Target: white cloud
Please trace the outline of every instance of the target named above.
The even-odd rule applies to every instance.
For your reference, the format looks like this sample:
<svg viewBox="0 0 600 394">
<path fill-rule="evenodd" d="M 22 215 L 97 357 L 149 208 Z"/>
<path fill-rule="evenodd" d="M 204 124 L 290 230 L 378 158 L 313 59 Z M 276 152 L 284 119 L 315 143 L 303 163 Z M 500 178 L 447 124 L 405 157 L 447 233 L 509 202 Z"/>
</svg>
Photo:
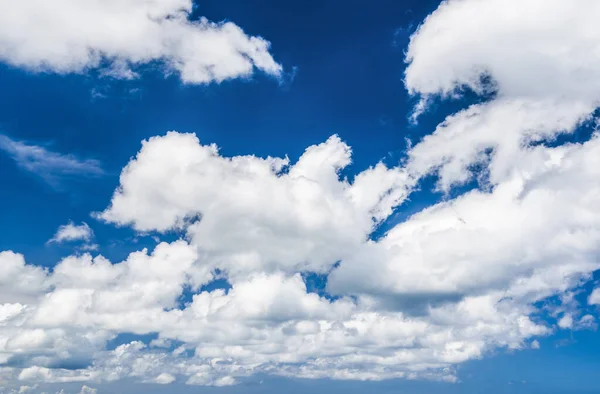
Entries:
<svg viewBox="0 0 600 394">
<path fill-rule="evenodd" d="M 79 394 L 95 394 L 97 393 L 97 389 L 92 388 L 84 385 L 81 389 Z"/>
<path fill-rule="evenodd" d="M 588 304 L 591 305 L 600 305 L 600 288 L 597 288 L 593 290 L 588 299 Z"/>
<path fill-rule="evenodd" d="M 63 154 L 51 151 L 41 146 L 27 144 L 23 142 L 14 140 L 4 135 L 0 135 L 0 148 L 11 156 L 21 168 L 43 178 L 46 181 L 52 185 L 57 186 L 62 178 L 72 176 L 102 176 L 104 172 L 99 161 L 91 159 L 82 159 L 70 154 Z"/>
<path fill-rule="evenodd" d="M 198 20 L 188 20 L 193 9 L 193 0 L 31 0 L 19 1 L 1 0 L 0 5 L 0 59 L 15 66 L 37 71 L 49 71 L 61 73 L 80 72 L 93 68 L 102 68 L 104 74 L 112 77 L 129 79 L 137 77 L 134 67 L 159 61 L 166 73 L 177 73 L 184 83 L 206 83 L 244 76 L 250 76 L 255 68 L 274 76 L 279 76 L 282 70 L 269 53 L 269 42 L 260 37 L 248 36 L 233 22 L 214 23 L 202 18 Z"/>
<path fill-rule="evenodd" d="M 563 329 L 569 329 L 573 328 L 574 322 L 572 316 L 568 314 L 565 314 L 558 322 L 558 326 Z"/>
<path fill-rule="evenodd" d="M 443 3 L 433 14 L 428 17 L 411 39 L 407 55 L 409 64 L 406 74 L 406 87 L 413 92 L 423 94 L 453 94 L 465 85 L 479 92 L 484 90 L 481 80 L 482 73 L 491 76 L 500 97 L 519 97 L 540 100 L 554 99 L 595 101 L 599 96 L 600 81 L 597 77 L 600 61 L 596 54 L 600 44 L 597 40 L 598 28 L 594 17 L 600 10 L 600 4 L 594 0 L 578 0 L 566 2 L 559 0 L 451 0 Z"/>
<path fill-rule="evenodd" d="M 0 264 L 3 268 L 0 271 L 0 302 L 3 312 L 2 314 L 5 319 L 14 316 L 13 312 L 19 312 L 24 306 L 20 302 L 26 303 L 31 301 L 40 292 L 47 288 L 46 279 L 46 272 L 42 268 L 26 265 L 23 256 L 9 251 L 4 251 L 0 253 Z"/>
<path fill-rule="evenodd" d="M 437 295 L 444 298 L 475 294 L 493 289 L 504 290 L 505 296 L 524 297 L 532 301 L 576 282 L 584 275 L 599 267 L 596 256 L 600 239 L 600 218 L 594 206 L 600 202 L 599 190 L 588 187 L 600 178 L 598 156 L 600 152 L 600 138 L 595 137 L 585 144 L 551 148 L 540 147 L 527 149 L 521 162 L 513 164 L 511 178 L 496 185 L 491 192 L 475 190 L 450 201 L 428 208 L 395 227 L 379 243 L 368 245 L 331 274 L 329 285 L 331 290 L 343 294 L 350 291 L 372 293 Z M 369 265 L 362 264 L 368 259 Z"/>
<path fill-rule="evenodd" d="M 157 376 L 154 380 L 155 383 L 162 384 L 170 384 L 174 382 L 175 382 L 176 378 L 172 375 L 168 373 L 161 373 L 161 374 Z"/>
<path fill-rule="evenodd" d="M 57 231 L 53 238 L 48 241 L 50 242 L 59 243 L 77 241 L 83 241 L 87 242 L 91 240 L 93 236 L 93 232 L 87 223 L 84 222 L 80 225 L 76 225 L 72 222 L 69 222 L 68 224 L 60 226 Z"/>
<path fill-rule="evenodd" d="M 406 86 L 412 92 L 426 98 L 432 95 L 458 95 L 465 86 L 477 92 L 495 90 L 496 98 L 481 105 L 475 105 L 448 118 L 437 130 L 409 154 L 409 167 L 416 175 L 436 171 L 440 174 L 440 187 L 446 191 L 452 184 L 469 179 L 468 166 L 488 159 L 484 153 L 487 149 L 493 150 L 489 170 L 494 184 L 502 180 L 512 168 L 512 164 L 523 159 L 523 147 L 534 141 L 549 139 L 566 131 L 571 131 L 600 104 L 600 81 L 599 32 L 594 16 L 600 9 L 600 4 L 592 0 L 581 0 L 566 2 L 559 0 L 508 0 L 456 0 L 443 3 L 425 22 L 412 37 L 407 54 Z M 482 79 L 482 75 L 491 77 L 491 86 Z"/>
<path fill-rule="evenodd" d="M 547 333 L 548 329 L 527 318 L 528 308 L 511 302 L 499 307 L 495 296 L 469 297 L 458 303 L 433 308 L 430 316 L 412 317 L 400 311 L 377 309 L 367 298 L 354 301 L 348 298 L 330 301 L 308 292 L 300 275 L 258 274 L 233 282 L 230 291 L 217 290 L 196 294 L 190 304 L 182 310 L 177 307 L 177 300 L 185 286 L 196 287 L 211 280 L 194 247 L 180 240 L 172 244 L 160 244 L 150 256 L 145 252 L 133 253 L 124 263 L 112 264 L 102 257 L 81 256 L 64 259 L 46 278 L 49 288 L 37 291 L 40 297 L 11 313 L 11 320 L 0 328 L 0 335 L 7 340 L 0 348 L 8 363 L 17 356 L 31 366 L 16 372 L 21 381 L 54 382 L 98 381 L 131 378 L 151 381 L 163 374 L 187 376 L 187 384 L 220 385 L 233 384 L 238 378 L 257 373 L 269 373 L 309 378 L 330 376 L 341 379 L 380 379 L 396 377 L 425 377 L 453 379 L 451 364 L 481 356 L 489 346 L 519 347 L 526 338 Z M 103 350 L 105 342 L 118 332 L 148 333 L 157 331 L 161 338 L 182 341 L 195 353 L 193 357 L 162 347 L 148 347 L 138 342 L 120 346 L 112 352 Z M 94 358 L 93 366 L 74 371 L 51 368 L 69 360 L 86 357 Z"/>
<path fill-rule="evenodd" d="M 596 319 L 593 315 L 588 314 L 583 316 L 576 322 L 575 329 L 578 330 L 597 330 L 597 326 Z"/>
<path fill-rule="evenodd" d="M 409 180 L 401 169 L 388 169 L 381 163 L 358 174 L 352 183 L 339 178 L 339 171 L 350 164 L 350 148 L 335 135 L 323 143 L 308 148 L 297 163 L 291 164 L 287 158 L 259 158 L 252 156 L 221 157 L 215 145 L 201 145 L 195 135 L 171 132 L 164 136 L 144 141 L 142 149 L 121 173 L 121 186 L 115 193 L 110 207 L 99 215 L 101 219 L 121 225 L 129 224 L 141 231 L 165 231 L 175 228 L 186 228 L 189 235 L 202 250 L 207 261 L 218 261 L 233 274 L 258 270 L 285 270 L 289 272 L 308 270 L 326 272 L 338 260 L 351 254 L 406 196 Z M 190 220 L 200 214 L 201 220 Z"/>
</svg>

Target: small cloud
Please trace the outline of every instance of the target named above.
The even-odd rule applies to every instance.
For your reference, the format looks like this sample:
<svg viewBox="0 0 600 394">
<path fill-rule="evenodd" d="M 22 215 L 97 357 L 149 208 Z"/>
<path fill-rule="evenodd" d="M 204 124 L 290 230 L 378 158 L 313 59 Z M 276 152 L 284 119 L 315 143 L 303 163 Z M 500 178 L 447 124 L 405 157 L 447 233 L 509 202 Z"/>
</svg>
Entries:
<svg viewBox="0 0 600 394">
<path fill-rule="evenodd" d="M 569 314 L 565 314 L 558 322 L 558 326 L 563 329 L 569 329 L 573 327 L 573 323 L 574 323 L 572 316 Z"/>
<path fill-rule="evenodd" d="M 160 384 L 170 384 L 174 382 L 175 382 L 176 378 L 172 375 L 168 373 L 161 373 L 161 374 L 157 376 L 154 380 L 155 383 Z"/>
<path fill-rule="evenodd" d="M 117 79 L 133 80 L 138 78 L 140 74 L 138 74 L 131 69 L 128 63 L 122 60 L 116 60 L 107 68 L 101 71 L 101 76 Z"/>
<path fill-rule="evenodd" d="M 587 314 L 582 317 L 577 323 L 575 327 L 578 330 L 596 330 L 597 326 L 595 317 L 589 314 Z"/>
<path fill-rule="evenodd" d="M 591 305 L 600 305 L 600 287 L 593 290 L 588 299 L 588 304 Z"/>
<path fill-rule="evenodd" d="M 90 93 L 92 101 L 96 101 L 97 100 L 106 98 L 108 96 L 99 88 L 93 88 Z"/>
<path fill-rule="evenodd" d="M 428 96 L 422 96 L 413 109 L 412 113 L 409 116 L 409 120 L 410 124 L 414 126 L 418 124 L 418 120 L 420 116 L 424 114 L 428 109 L 431 103 L 431 98 Z"/>
<path fill-rule="evenodd" d="M 283 90 L 288 90 L 294 81 L 297 75 L 298 71 L 298 67 L 297 66 L 292 68 L 290 72 L 284 72 L 282 71 L 278 77 L 279 85 Z"/>
<path fill-rule="evenodd" d="M 57 231 L 53 238 L 48 241 L 48 243 L 60 243 L 78 241 L 82 241 L 89 242 L 93 236 L 93 232 L 89 226 L 84 222 L 80 225 L 76 225 L 72 222 L 69 222 L 68 224 L 60 226 Z M 84 247 L 94 248 L 93 251 L 98 245 L 85 245 Z"/>
<path fill-rule="evenodd" d="M 41 146 L 27 144 L 21 141 L 14 140 L 4 135 L 0 134 L 0 150 L 4 151 L 14 159 L 20 168 L 39 176 L 52 186 L 57 187 L 61 178 L 71 176 L 103 176 L 104 172 L 99 161 L 92 159 L 80 159 L 73 155 L 69 154 L 63 154 L 51 151 Z"/>
<path fill-rule="evenodd" d="M 540 345 L 539 341 L 535 340 L 531 342 L 531 348 L 534 349 L 540 349 L 541 346 Z"/>
<path fill-rule="evenodd" d="M 97 392 L 97 390 L 95 389 L 84 385 L 84 387 L 83 385 L 79 394 L 96 394 Z"/>
<path fill-rule="evenodd" d="M 81 246 L 80 245 L 79 250 L 83 251 L 87 251 L 91 252 L 92 251 L 96 251 L 99 249 L 99 245 L 97 244 L 85 244 Z"/>
</svg>

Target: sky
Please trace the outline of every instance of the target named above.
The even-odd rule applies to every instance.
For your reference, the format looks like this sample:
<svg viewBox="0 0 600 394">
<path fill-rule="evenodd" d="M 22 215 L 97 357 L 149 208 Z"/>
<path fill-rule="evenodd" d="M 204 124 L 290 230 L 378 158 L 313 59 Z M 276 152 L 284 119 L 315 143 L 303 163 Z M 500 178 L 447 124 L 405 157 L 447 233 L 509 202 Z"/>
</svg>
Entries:
<svg viewBox="0 0 600 394">
<path fill-rule="evenodd" d="M 233 0 L 0 0 L 0 345 L 0 393 L 65 394 L 174 393 L 391 393 L 600 394 L 600 338 L 597 331 L 600 306 L 600 142 L 596 126 L 600 101 L 600 3 L 594 0 L 303 1 Z"/>
</svg>

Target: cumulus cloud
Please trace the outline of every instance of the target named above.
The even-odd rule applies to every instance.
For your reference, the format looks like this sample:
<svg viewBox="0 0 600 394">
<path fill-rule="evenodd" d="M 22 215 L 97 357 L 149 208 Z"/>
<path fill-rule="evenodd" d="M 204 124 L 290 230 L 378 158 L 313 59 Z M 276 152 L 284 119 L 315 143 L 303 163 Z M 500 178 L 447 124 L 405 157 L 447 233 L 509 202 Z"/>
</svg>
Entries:
<svg viewBox="0 0 600 394">
<path fill-rule="evenodd" d="M 310 271 L 325 272 L 338 260 L 351 253 L 406 196 L 407 178 L 401 169 L 389 169 L 381 163 L 358 174 L 353 182 L 339 178 L 339 172 L 350 163 L 350 148 L 335 135 L 322 144 L 309 147 L 296 163 L 291 164 L 287 158 L 258 158 L 253 156 L 221 157 L 215 145 L 201 145 L 195 135 L 172 132 L 145 142 L 137 157 L 128 164 L 121 175 L 121 185 L 114 196 L 110 207 L 97 217 L 121 225 L 129 224 L 141 231 L 165 231 L 176 228 L 186 228 L 188 233 L 202 249 L 205 259 L 224 264 L 231 274 L 261 270 Z"/>
<path fill-rule="evenodd" d="M 588 118 L 600 101 L 598 70 L 600 59 L 596 54 L 600 48 L 597 38 L 599 34 L 593 15 L 600 10 L 600 4 L 592 0 L 580 0 L 567 3 L 559 0 L 529 0 L 525 2 L 496 0 L 457 0 L 444 2 L 426 20 L 411 38 L 407 54 L 408 65 L 405 76 L 406 86 L 411 93 L 420 95 L 425 100 L 433 95 L 458 96 L 467 88 L 479 93 L 494 93 L 496 98 L 481 105 L 475 105 L 448 118 L 409 155 L 411 171 L 418 175 L 435 171 L 440 175 L 440 188 L 446 190 L 453 184 L 464 182 L 470 177 L 469 166 L 475 163 L 491 160 L 488 167 L 493 182 L 499 182 L 511 168 L 511 164 L 521 159 L 523 148 L 532 142 L 551 139 L 561 133 L 572 131 L 584 120 Z M 491 157 L 484 152 L 493 151 Z"/>
<path fill-rule="evenodd" d="M 25 382 L 65 382 L 115 380 L 129 377 L 166 384 L 176 376 L 184 376 L 188 384 L 220 386 L 234 384 L 238 379 L 257 373 L 268 373 L 309 378 L 332 377 L 343 379 L 382 379 L 396 377 L 427 377 L 453 380 L 451 365 L 481 355 L 488 345 L 482 338 L 488 338 L 496 345 L 517 348 L 530 336 L 546 334 L 548 329 L 528 318 L 526 306 L 509 303 L 498 308 L 494 296 L 471 297 L 456 304 L 433 308 L 431 316 L 410 316 L 399 310 L 377 310 L 368 299 L 355 300 L 347 297 L 330 300 L 308 291 L 301 275 L 257 273 L 233 282 L 230 290 L 196 291 L 189 304 L 179 305 L 178 298 L 186 287 L 198 289 L 214 277 L 199 258 L 196 247 L 183 241 L 170 244 L 160 244 L 151 255 L 145 251 L 134 253 L 124 262 L 113 264 L 101 256 L 93 258 L 88 255 L 67 257 L 44 277 L 49 287 L 38 289 L 39 297 L 7 316 L 0 332 L 6 340 L 0 350 L 9 366 L 19 360 L 24 369 L 13 368 L 19 380 Z M 164 339 L 182 343 L 193 355 L 170 346 L 150 347 L 140 342 L 125 343 L 113 350 L 105 350 L 105 342 L 121 331 L 142 334 L 156 332 Z M 93 362 L 88 367 L 70 371 L 56 367 L 82 358 L 86 354 L 93 354 Z M 471 322 L 479 327 L 474 332 Z"/>
<path fill-rule="evenodd" d="M 48 241 L 50 243 L 61 243 L 66 242 L 81 241 L 88 242 L 92 239 L 94 234 L 92 230 L 87 223 L 83 222 L 79 225 L 75 225 L 73 222 L 69 222 L 68 224 L 60 226 L 57 231 L 53 238 Z"/>
<path fill-rule="evenodd" d="M 81 389 L 79 394 L 95 394 L 97 393 L 97 389 L 92 388 L 84 385 Z"/>
<path fill-rule="evenodd" d="M 572 315 L 566 314 L 558 321 L 558 326 L 563 329 L 569 329 L 573 328 L 574 323 Z"/>
<path fill-rule="evenodd" d="M 99 161 L 92 159 L 81 159 L 71 154 L 63 154 L 51 151 L 44 147 L 30 144 L 12 139 L 7 136 L 0 134 L 0 149 L 8 154 L 15 160 L 19 167 L 38 176 L 42 177 L 45 181 L 54 186 L 59 186 L 61 179 L 74 176 L 90 176 L 95 177 L 103 175 L 104 171 Z"/>
<path fill-rule="evenodd" d="M 51 272 L 26 264 L 23 256 L 8 251 L 0 254 L 6 272 L 1 272 L 0 352 L 8 377 L 28 382 L 112 381 L 126 378 L 165 384 L 178 380 L 192 385 L 227 386 L 256 374 L 317 378 L 377 380 L 392 378 L 423 378 L 456 381 L 456 365 L 499 349 L 539 349 L 539 338 L 560 329 L 594 329 L 596 318 L 582 311 L 574 296 L 600 265 L 600 181 L 600 135 L 595 132 L 589 140 L 558 144 L 555 137 L 570 133 L 591 117 L 597 103 L 599 29 L 593 18 L 598 5 L 591 1 L 518 1 L 522 13 L 515 15 L 517 0 L 456 0 L 443 3 L 413 35 L 407 57 L 406 86 L 427 103 L 430 95 L 457 96 L 467 87 L 490 98 L 449 116 L 435 131 L 411 148 L 403 165 L 389 168 L 381 163 L 343 177 L 351 163 L 351 148 L 337 136 L 310 147 L 294 163 L 286 157 L 223 156 L 215 145 L 203 144 L 195 135 L 172 132 L 144 141 L 139 152 L 122 171 L 120 183 L 108 207 L 95 215 L 100 220 L 144 232 L 180 231 L 183 239 L 134 253 L 118 264 L 100 255 L 67 256 Z M 376 238 L 372 235 L 429 175 L 437 176 L 439 191 L 449 192 L 474 178 L 478 187 L 420 211 Z M 120 333 L 157 334 L 150 345 L 136 340 L 110 349 L 105 345 Z M 323 278 L 322 288 L 312 292 L 305 279 L 312 274 Z M 589 296 L 588 304 L 598 304 L 598 289 Z M 206 286 L 226 278 L 228 286 Z"/>
<path fill-rule="evenodd" d="M 166 73 L 177 73 L 184 83 L 206 83 L 244 76 L 250 76 L 255 68 L 277 78 L 283 69 L 273 58 L 269 52 L 270 43 L 262 38 L 246 35 L 242 29 L 232 22 L 215 23 L 203 18 L 196 20 L 189 19 L 194 8 L 192 0 L 27 0 L 18 2 L 0 1 L 0 60 L 15 66 L 35 71 L 48 71 L 60 73 L 81 72 L 94 68 L 101 68 L 103 73 L 112 77 L 129 79 L 137 77 L 135 67 L 154 62 L 161 64 Z"/>
<path fill-rule="evenodd" d="M 154 380 L 155 383 L 160 384 L 170 384 L 176 381 L 176 378 L 172 375 L 168 373 L 160 373 Z"/>
<path fill-rule="evenodd" d="M 600 288 L 597 288 L 593 290 L 588 299 L 588 303 L 591 305 L 600 305 Z"/>
</svg>

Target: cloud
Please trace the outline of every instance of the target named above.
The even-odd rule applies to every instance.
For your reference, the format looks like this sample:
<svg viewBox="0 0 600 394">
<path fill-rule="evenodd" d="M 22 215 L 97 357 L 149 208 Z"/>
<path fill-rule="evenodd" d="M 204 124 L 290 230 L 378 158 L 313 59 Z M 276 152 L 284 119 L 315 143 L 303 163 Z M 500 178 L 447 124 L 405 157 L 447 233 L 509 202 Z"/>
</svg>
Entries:
<svg viewBox="0 0 600 394">
<path fill-rule="evenodd" d="M 444 2 L 426 20 L 412 37 L 407 53 L 406 86 L 411 93 L 421 96 L 420 106 L 415 109 L 421 113 L 423 100 L 435 95 L 459 97 L 466 88 L 481 93 L 494 93 L 495 98 L 480 105 L 475 105 L 449 117 L 409 155 L 409 167 L 417 176 L 434 171 L 440 175 L 440 189 L 447 190 L 454 184 L 464 182 L 470 178 L 469 165 L 490 160 L 488 168 L 495 184 L 511 169 L 511 164 L 522 159 L 523 148 L 534 142 L 552 139 L 559 134 L 573 131 L 582 121 L 587 120 L 600 101 L 599 57 L 595 55 L 600 48 L 597 38 L 600 34 L 593 16 L 600 8 L 600 4 L 592 0 L 580 0 L 567 3 L 559 0 L 531 0 L 524 2 L 513 0 L 456 0 Z"/>
<path fill-rule="evenodd" d="M 175 382 L 176 378 L 172 375 L 168 373 L 161 373 L 161 374 L 157 376 L 154 380 L 155 383 L 162 384 L 170 384 L 174 382 Z"/>
<path fill-rule="evenodd" d="M 597 288 L 593 290 L 588 299 L 588 304 L 591 305 L 600 305 L 600 288 Z"/>
<path fill-rule="evenodd" d="M 594 52 L 600 44 L 596 40 L 598 30 L 594 16 L 600 9 L 600 5 L 593 0 L 579 0 L 568 2 L 557 0 L 530 0 L 523 2 L 516 0 L 450 0 L 442 3 L 434 13 L 430 15 L 411 38 L 407 54 L 406 86 L 412 93 L 452 95 L 467 87 L 481 93 L 490 87 L 482 77 L 491 77 L 492 88 L 497 90 L 499 96 L 519 97 L 544 100 L 553 99 L 596 101 L 599 95 L 598 65 L 600 61 Z M 566 23 L 576 20 L 577 24 Z M 514 12 L 517 5 L 519 12 Z"/>
<path fill-rule="evenodd" d="M 283 69 L 272 57 L 269 51 L 270 43 L 262 38 L 246 35 L 241 28 L 231 22 L 214 23 L 202 18 L 195 20 L 188 19 L 194 9 L 192 0 L 52 0 L 27 0 L 12 4 L 5 2 L 0 3 L 0 60 L 12 65 L 35 71 L 47 71 L 59 73 L 83 72 L 89 69 L 100 68 L 105 75 L 115 78 L 128 79 L 137 77 L 136 68 L 141 65 L 160 64 L 166 74 L 176 73 L 184 83 L 198 84 L 250 76 L 255 68 L 278 78 Z"/>
<path fill-rule="evenodd" d="M 186 228 L 189 236 L 202 247 L 206 259 L 224 263 L 232 276 L 235 272 L 246 273 L 256 270 L 282 270 L 293 272 L 307 270 L 327 272 L 336 261 L 352 253 L 407 195 L 408 179 L 401 169 L 390 169 L 381 163 L 358 174 L 352 182 L 339 178 L 339 172 L 351 163 L 351 149 L 335 135 L 322 144 L 309 147 L 296 163 L 291 164 L 287 158 L 258 158 L 254 156 L 221 157 L 215 145 L 202 145 L 195 135 L 171 132 L 164 136 L 144 141 L 142 149 L 121 173 L 121 185 L 114 195 L 110 207 L 97 217 L 119 225 L 132 225 L 136 230 L 164 232 L 176 228 Z"/>
<path fill-rule="evenodd" d="M 526 180 L 516 177 L 492 192 L 474 191 L 450 202 L 438 204 L 397 226 L 379 241 L 368 241 L 371 230 L 403 199 L 410 184 L 402 170 L 377 166 L 359 173 L 352 182 L 339 177 L 339 170 L 350 162 L 350 148 L 334 136 L 322 144 L 309 147 L 295 165 L 283 159 L 261 159 L 251 156 L 223 158 L 215 147 L 201 145 L 193 135 L 174 133 L 145 142 L 139 154 L 125 169 L 111 208 L 100 216 L 147 231 L 184 227 L 189 238 L 132 254 L 124 261 L 115 265 L 102 256 L 69 256 L 42 279 L 38 300 L 10 316 L 21 323 L 20 329 L 6 329 L 8 360 L 17 353 L 29 363 L 41 363 L 34 355 L 41 351 L 47 356 L 43 364 L 21 375 L 22 380 L 69 381 L 76 379 L 98 381 L 131 378 L 154 382 L 161 374 L 185 377 L 186 383 L 215 386 L 233 383 L 246 376 L 262 373 L 308 378 L 364 379 L 427 378 L 454 381 L 454 364 L 481 357 L 493 349 L 535 347 L 534 338 L 552 333 L 552 326 L 536 316 L 544 312 L 533 304 L 577 286 L 599 264 L 589 257 L 597 253 L 595 199 L 599 196 L 587 186 L 598 175 L 599 139 L 560 148 L 537 147 L 544 153 L 560 155 L 556 160 L 534 161 L 537 173 L 528 197 L 521 197 Z M 133 342 L 105 351 L 106 340 L 123 331 L 139 334 L 157 333 L 161 339 L 181 343 L 194 354 Z M 307 270 L 330 272 L 328 289 L 339 298 L 331 299 L 309 292 L 300 272 Z M 94 361 L 89 368 L 66 372 L 52 367 L 79 353 L 90 353 Z M 226 274 L 232 288 L 201 291 L 203 285 L 210 283 L 218 270 Z M 194 294 L 184 306 L 178 302 L 185 288 Z M 225 237 L 208 237 L 211 233 L 232 235 L 236 243 Z M 456 211 L 464 212 L 463 222 L 457 220 Z M 286 254 L 278 245 L 287 240 Z M 275 196 L 257 194 L 265 189 Z M 213 229 L 216 223 L 231 227 Z M 585 219 L 585 228 L 576 227 Z"/>
<path fill-rule="evenodd" d="M 106 222 L 144 232 L 181 231 L 182 239 L 130 254 L 123 262 L 113 262 L 100 255 L 83 254 L 66 257 L 50 271 L 26 264 L 23 256 L 10 252 L 0 253 L 2 296 L 0 312 L 0 352 L 8 379 L 30 382 L 102 382 L 122 379 L 166 383 L 176 378 L 191 385 L 226 386 L 258 374 L 311 378 L 377 380 L 394 378 L 456 380 L 456 366 L 501 349 L 537 349 L 541 338 L 560 328 L 571 330 L 595 328 L 596 317 L 580 306 L 574 296 L 600 267 L 600 187 L 600 136 L 596 131 L 589 140 L 558 144 L 558 135 L 567 135 L 591 118 L 597 102 L 599 28 L 593 19 L 596 2 L 518 1 L 524 11 L 514 16 L 517 2 L 456 0 L 442 3 L 411 38 L 405 84 L 415 96 L 459 96 L 466 87 L 485 95 L 485 100 L 449 116 L 433 133 L 411 147 L 402 166 L 388 167 L 381 163 L 344 177 L 352 163 L 352 149 L 337 135 L 307 149 L 295 163 L 286 158 L 222 155 L 215 145 L 201 143 L 195 135 L 172 132 L 143 141 L 140 151 L 121 172 L 120 183 L 106 209 L 95 216 Z M 430 175 L 447 198 L 394 225 L 380 237 L 372 236 Z M 137 340 L 109 349 L 106 344 L 120 333 L 158 336 L 149 345 Z M 321 288 L 313 292 L 307 285 L 307 275 L 323 277 Z M 450 198 L 457 186 L 474 180 L 472 190 Z M 82 360 L 90 360 L 85 366 L 69 369 L 56 367 Z M 597 289 L 589 297 L 588 304 L 597 304 Z M 214 286 L 216 279 L 228 281 L 228 286 Z"/>
<path fill-rule="evenodd" d="M 97 393 L 97 389 L 92 388 L 84 385 L 84 387 L 83 385 L 80 391 L 80 394 L 95 394 Z"/>
<path fill-rule="evenodd" d="M 82 176 L 95 177 L 104 175 L 104 171 L 99 161 L 92 159 L 82 159 L 70 154 L 63 154 L 51 151 L 41 146 L 27 144 L 23 142 L 14 140 L 4 135 L 0 135 L 0 150 L 4 151 L 8 154 L 15 160 L 19 167 L 40 177 L 53 186 L 58 187 L 62 178 L 76 176 Z"/>
<path fill-rule="evenodd" d="M 87 242 L 91 240 L 93 236 L 93 232 L 87 223 L 84 222 L 80 225 L 76 225 L 72 222 L 69 222 L 68 224 L 60 226 L 57 231 L 53 238 L 48 241 L 50 243 L 59 243 L 77 241 L 83 241 Z"/>
<path fill-rule="evenodd" d="M 574 322 L 572 316 L 568 314 L 565 314 L 558 322 L 558 326 L 563 329 L 569 329 L 573 328 Z"/>
</svg>

